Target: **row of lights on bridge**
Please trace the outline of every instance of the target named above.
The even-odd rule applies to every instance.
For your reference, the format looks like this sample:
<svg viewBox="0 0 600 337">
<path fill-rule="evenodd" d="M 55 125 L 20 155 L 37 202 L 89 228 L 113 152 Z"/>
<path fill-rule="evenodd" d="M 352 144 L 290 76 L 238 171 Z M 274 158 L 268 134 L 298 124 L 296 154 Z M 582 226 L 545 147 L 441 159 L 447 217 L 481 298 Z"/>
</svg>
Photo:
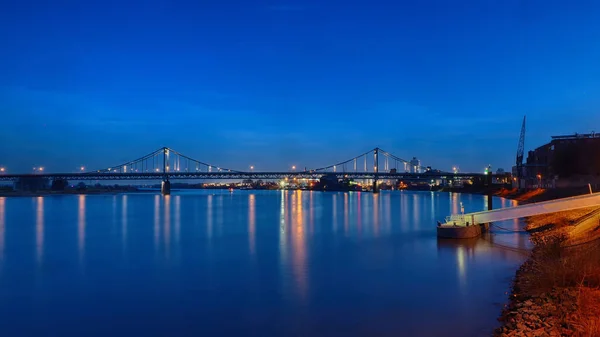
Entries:
<svg viewBox="0 0 600 337">
<path fill-rule="evenodd" d="M 250 170 L 252 173 L 254 169 L 254 165 L 250 165 Z M 292 168 L 291 169 L 294 171 L 296 170 L 296 166 L 294 165 L 290 167 Z"/>
<path fill-rule="evenodd" d="M 33 167 L 33 171 L 36 172 L 44 172 L 45 168 L 42 166 L 38 167 Z M 7 170 L 6 167 L 0 167 L 0 173 L 4 173 L 8 171 Z M 82 167 L 81 165 L 80 170 L 82 173 L 85 169 L 85 167 L 83 166 Z"/>
</svg>

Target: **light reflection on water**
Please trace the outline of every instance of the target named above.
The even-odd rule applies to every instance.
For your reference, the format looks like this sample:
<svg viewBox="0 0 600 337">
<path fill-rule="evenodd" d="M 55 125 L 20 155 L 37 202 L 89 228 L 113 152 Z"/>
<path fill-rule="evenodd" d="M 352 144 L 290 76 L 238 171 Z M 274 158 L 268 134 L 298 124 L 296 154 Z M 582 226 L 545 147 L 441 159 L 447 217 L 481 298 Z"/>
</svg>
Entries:
<svg viewBox="0 0 600 337">
<path fill-rule="evenodd" d="M 159 195 L 155 195 L 154 198 L 154 208 L 153 206 L 154 212 L 154 245 L 155 251 L 158 251 L 160 242 L 160 202 L 161 196 Z"/>
<path fill-rule="evenodd" d="M 36 197 L 36 226 L 35 224 L 36 231 L 36 250 L 37 261 L 40 265 L 42 263 L 44 247 L 44 197 Z"/>
<path fill-rule="evenodd" d="M 51 330 L 62 336 L 128 335 L 127 331 L 164 335 L 286 335 L 295 334 L 321 336 L 408 335 L 414 336 L 443 335 L 463 336 L 489 332 L 494 326 L 507 290 L 512 276 L 524 257 L 515 251 L 494 247 L 494 243 L 525 249 L 530 247 L 526 235 L 509 231 L 496 231 L 481 238 L 466 241 L 438 240 L 435 235 L 435 221 L 459 210 L 463 200 L 466 212 L 486 209 L 484 196 L 424 192 L 332 193 L 292 191 L 201 191 L 197 192 L 176 192 L 172 195 L 131 194 L 112 196 L 60 196 L 32 198 L 0 198 L 0 313 L 15 313 L 0 316 L 0 325 L 11 331 L 27 330 L 25 334 Z M 516 219 L 498 225 L 513 230 L 523 227 Z M 495 208 L 515 206 L 515 202 L 495 198 Z M 32 269 L 37 266 L 36 291 L 32 290 Z M 104 308 L 112 308 L 108 325 Z M 32 203 L 36 215 L 27 217 Z M 437 325 L 430 324 L 430 317 L 436 317 Z"/>
<path fill-rule="evenodd" d="M 251 256 L 254 256 L 255 252 L 255 240 L 256 232 L 255 234 L 256 220 L 256 213 L 255 194 L 249 194 L 248 197 L 248 228 L 249 244 L 249 248 Z"/>
<path fill-rule="evenodd" d="M 79 195 L 78 200 L 78 224 L 77 228 L 78 230 L 78 249 L 80 261 L 83 261 L 85 250 L 85 240 L 86 218 L 86 195 Z M 126 205 L 126 199 L 124 199 L 124 205 Z"/>
<path fill-rule="evenodd" d="M 4 197 L 0 197 L 0 259 L 3 259 L 4 255 L 5 245 L 5 208 L 6 198 Z"/>
</svg>

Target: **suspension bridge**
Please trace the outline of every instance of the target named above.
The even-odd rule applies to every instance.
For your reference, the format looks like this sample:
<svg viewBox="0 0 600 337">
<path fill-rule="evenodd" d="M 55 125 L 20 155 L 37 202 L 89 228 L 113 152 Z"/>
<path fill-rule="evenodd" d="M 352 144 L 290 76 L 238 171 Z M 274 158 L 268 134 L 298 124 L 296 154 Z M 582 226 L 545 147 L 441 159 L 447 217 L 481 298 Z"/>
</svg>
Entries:
<svg viewBox="0 0 600 337">
<path fill-rule="evenodd" d="M 411 166 L 411 162 L 403 159 L 379 148 L 375 148 L 350 159 L 331 165 L 312 169 L 296 170 L 285 172 L 261 172 L 252 170 L 243 171 L 226 168 L 194 159 L 167 147 L 163 147 L 136 159 L 118 165 L 91 171 L 72 173 L 52 173 L 39 171 L 35 173 L 19 174 L 0 173 L 0 181 L 16 181 L 20 179 L 32 177 L 81 181 L 98 180 L 163 180 L 163 193 L 170 193 L 170 180 L 183 179 L 214 179 L 227 180 L 254 179 L 275 180 L 288 178 L 309 179 L 318 179 L 327 174 L 339 178 L 373 180 L 375 192 L 378 180 L 394 179 L 412 181 L 435 179 L 472 178 L 491 178 L 493 174 L 475 173 L 437 172 L 436 171 L 422 172 L 423 167 Z"/>
</svg>

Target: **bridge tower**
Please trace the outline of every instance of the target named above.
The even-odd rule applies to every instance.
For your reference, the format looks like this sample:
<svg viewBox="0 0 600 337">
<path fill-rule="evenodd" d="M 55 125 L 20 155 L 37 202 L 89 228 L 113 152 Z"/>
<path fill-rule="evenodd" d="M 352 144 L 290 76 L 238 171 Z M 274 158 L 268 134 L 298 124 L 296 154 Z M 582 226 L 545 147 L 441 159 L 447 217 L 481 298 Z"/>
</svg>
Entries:
<svg viewBox="0 0 600 337">
<path fill-rule="evenodd" d="M 169 149 L 165 147 L 163 149 L 163 179 L 161 183 L 161 193 L 164 195 L 170 195 L 171 190 L 170 186 L 170 182 L 168 178 L 168 169 L 169 169 L 168 165 L 169 157 L 168 159 L 169 153 Z"/>
<path fill-rule="evenodd" d="M 378 156 L 379 148 L 375 148 L 374 151 L 374 172 L 373 189 L 373 193 L 378 193 L 379 191 L 378 184 L 378 171 L 379 167 Z"/>
</svg>

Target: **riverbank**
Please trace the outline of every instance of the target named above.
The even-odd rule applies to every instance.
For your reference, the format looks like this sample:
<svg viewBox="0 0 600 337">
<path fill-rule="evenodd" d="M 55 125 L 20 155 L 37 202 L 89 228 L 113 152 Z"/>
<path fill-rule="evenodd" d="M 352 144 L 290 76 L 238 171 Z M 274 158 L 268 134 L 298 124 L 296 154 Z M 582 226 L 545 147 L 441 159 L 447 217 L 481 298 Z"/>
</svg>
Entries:
<svg viewBox="0 0 600 337">
<path fill-rule="evenodd" d="M 519 190 L 515 188 L 511 189 L 500 189 L 494 192 L 492 195 L 518 201 L 522 204 L 527 203 L 539 202 L 575 196 L 589 193 L 589 187 L 582 187 L 562 188 L 556 189 L 547 189 Z"/>
<path fill-rule="evenodd" d="M 509 303 L 502 312 L 500 321 L 504 324 L 494 332 L 494 336 L 600 336 L 600 260 L 600 242 L 598 233 L 600 226 L 595 225 L 600 219 L 597 206 L 586 209 L 542 215 L 528 218 L 526 228 L 531 234 L 530 240 L 535 244 L 530 257 L 518 270 L 515 277 Z M 540 201 L 554 199 L 557 193 L 563 197 L 580 194 L 575 191 L 540 191 L 527 192 L 519 196 L 528 198 L 524 202 Z"/>
</svg>

